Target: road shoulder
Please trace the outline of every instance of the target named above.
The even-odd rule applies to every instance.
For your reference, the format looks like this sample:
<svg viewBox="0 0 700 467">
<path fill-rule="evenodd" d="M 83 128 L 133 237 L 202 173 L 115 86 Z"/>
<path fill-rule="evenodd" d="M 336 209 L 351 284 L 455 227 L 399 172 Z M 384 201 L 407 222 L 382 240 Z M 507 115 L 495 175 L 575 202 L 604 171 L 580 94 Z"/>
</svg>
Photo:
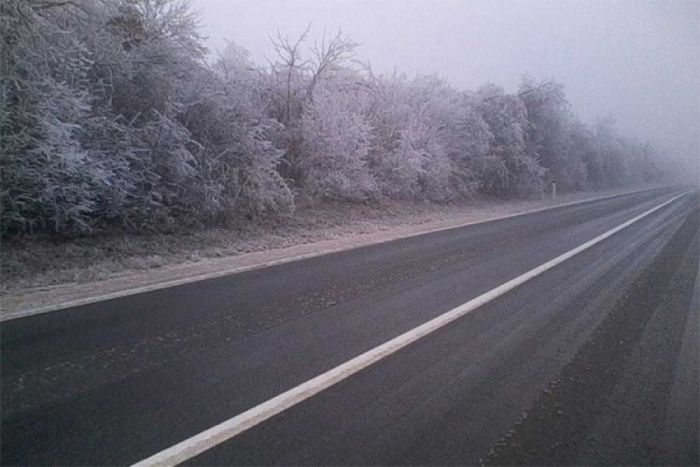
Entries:
<svg viewBox="0 0 700 467">
<path fill-rule="evenodd" d="M 230 256 L 187 261 L 144 269 L 125 269 L 110 273 L 98 279 L 8 290 L 0 296 L 0 321 L 66 308 L 237 273 L 331 253 L 382 243 L 418 235 L 565 206 L 572 205 L 643 191 L 639 189 L 621 191 L 601 193 L 581 193 L 560 197 L 556 201 L 546 200 L 493 204 L 477 204 L 475 208 L 467 206 L 460 210 L 450 210 L 429 215 L 420 215 L 409 218 L 403 223 L 394 221 L 368 223 L 357 231 L 341 231 L 339 235 L 321 232 L 311 238 L 300 237 L 289 240 L 292 245 L 281 248 L 273 248 Z"/>
</svg>

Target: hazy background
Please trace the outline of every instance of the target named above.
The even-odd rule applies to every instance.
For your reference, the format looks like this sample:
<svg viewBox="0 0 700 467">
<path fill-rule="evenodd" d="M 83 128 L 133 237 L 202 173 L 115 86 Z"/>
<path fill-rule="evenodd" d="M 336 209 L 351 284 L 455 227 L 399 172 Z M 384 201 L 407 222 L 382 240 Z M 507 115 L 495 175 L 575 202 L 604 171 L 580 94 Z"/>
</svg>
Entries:
<svg viewBox="0 0 700 467">
<path fill-rule="evenodd" d="M 471 89 L 490 81 L 514 92 L 524 73 L 538 80 L 553 79 L 563 83 L 574 112 L 586 123 L 594 123 L 598 117 L 613 115 L 621 133 L 652 143 L 671 157 L 682 159 L 687 167 L 700 172 L 700 9 L 700 1 L 616 1 L 612 0 L 560 1 L 537 0 L 521 1 L 403 0 L 193 0 L 193 7 L 201 12 L 203 30 L 213 51 L 224 47 L 227 38 L 249 50 L 255 63 L 264 63 L 266 57 L 272 58 L 269 36 L 280 32 L 291 37 L 298 36 L 310 22 L 312 27 L 311 41 L 341 29 L 361 44 L 358 54 L 361 59 L 370 61 L 375 72 L 437 73 L 459 88 Z"/>
</svg>

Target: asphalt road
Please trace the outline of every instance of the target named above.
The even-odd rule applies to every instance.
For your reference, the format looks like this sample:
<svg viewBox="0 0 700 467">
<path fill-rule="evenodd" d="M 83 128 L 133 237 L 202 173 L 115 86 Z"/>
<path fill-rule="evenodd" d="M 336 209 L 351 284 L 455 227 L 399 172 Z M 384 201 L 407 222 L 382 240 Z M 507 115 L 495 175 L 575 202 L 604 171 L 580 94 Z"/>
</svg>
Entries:
<svg viewBox="0 0 700 467">
<path fill-rule="evenodd" d="M 445 231 L 1 323 L 1 436 L 1 464 L 113 465 L 134 463 L 224 421 L 516 277 L 671 198 L 679 190 L 663 189 L 591 202 Z M 315 396 L 188 461 L 194 464 L 606 464 L 698 464 L 698 194 L 682 197 L 582 253 Z"/>
</svg>

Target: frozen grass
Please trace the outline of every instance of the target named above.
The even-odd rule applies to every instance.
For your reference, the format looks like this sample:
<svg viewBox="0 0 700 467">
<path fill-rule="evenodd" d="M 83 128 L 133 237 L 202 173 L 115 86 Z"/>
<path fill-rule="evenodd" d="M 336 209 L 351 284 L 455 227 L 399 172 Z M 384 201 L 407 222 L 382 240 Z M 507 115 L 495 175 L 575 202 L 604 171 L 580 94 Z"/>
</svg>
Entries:
<svg viewBox="0 0 700 467">
<path fill-rule="evenodd" d="M 551 205 L 613 194 L 608 192 L 570 194 L 560 196 L 555 200 L 522 200 L 516 201 L 476 200 L 465 203 L 445 205 L 391 202 L 379 205 L 331 204 L 303 207 L 293 215 L 246 225 L 233 229 L 212 229 L 177 235 L 118 235 L 76 239 L 62 242 L 46 240 L 13 240 L 4 242 L 1 249 L 2 285 L 1 293 L 7 299 L 4 304 L 13 303 L 9 308 L 15 308 L 34 293 L 44 293 L 53 287 L 123 278 L 137 274 L 142 281 L 144 272 L 149 272 L 149 279 L 157 280 L 158 273 L 174 266 L 188 265 L 187 274 L 196 273 L 197 269 L 189 266 L 198 264 L 211 270 L 212 260 L 218 258 L 244 257 L 251 252 L 275 251 L 277 258 L 286 253 L 277 250 L 288 248 L 290 257 L 297 254 L 291 247 L 321 242 L 335 249 L 369 243 L 431 229 L 490 219 Z"/>
</svg>

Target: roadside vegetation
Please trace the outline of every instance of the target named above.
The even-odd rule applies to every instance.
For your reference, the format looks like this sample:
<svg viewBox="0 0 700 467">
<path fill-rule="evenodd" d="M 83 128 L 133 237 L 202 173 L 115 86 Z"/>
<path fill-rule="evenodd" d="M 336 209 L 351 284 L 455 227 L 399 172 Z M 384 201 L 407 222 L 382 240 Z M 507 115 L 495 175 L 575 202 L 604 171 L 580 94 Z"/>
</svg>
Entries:
<svg viewBox="0 0 700 467">
<path fill-rule="evenodd" d="M 450 203 L 486 196 L 507 199 L 537 195 L 555 179 L 561 191 L 612 188 L 659 180 L 652 148 L 617 136 L 610 120 L 589 128 L 575 119 L 560 83 L 523 80 L 517 92 L 511 94 L 490 83 L 474 91 L 458 90 L 436 76 L 376 75 L 368 64 L 360 64 L 355 52 L 358 45 L 341 33 L 312 45 L 307 32 L 296 38 L 275 37 L 271 44 L 272 61 L 263 65 L 250 62 L 246 51 L 232 43 L 214 58 L 208 56 L 198 31 L 197 17 L 186 3 L 164 0 L 4 0 L 1 7 L 2 55 L 1 91 L 2 233 L 4 239 L 37 236 L 64 239 L 118 231 L 137 234 L 191 231 L 208 227 L 236 227 L 294 213 L 296 209 L 335 201 L 377 206 L 386 201 Z"/>
<path fill-rule="evenodd" d="M 18 236 L 5 240 L 2 253 L 2 277 L 0 295 L 24 296 L 40 289 L 59 285 L 92 283 L 116 278 L 127 279 L 131 287 L 143 283 L 142 273 L 148 271 L 148 280 L 153 282 L 210 272 L 218 268 L 229 269 L 244 265 L 306 254 L 316 249 L 337 250 L 384 241 L 394 238 L 471 222 L 478 222 L 557 205 L 592 198 L 590 191 L 558 195 L 556 199 L 503 200 L 479 198 L 466 203 L 435 204 L 428 202 L 385 201 L 380 204 L 328 203 L 306 207 L 293 213 L 283 214 L 233 226 L 191 230 L 187 232 L 169 233 L 92 235 L 73 238 L 67 241 L 44 236 Z M 620 190 L 607 190 L 595 196 L 615 195 Z"/>
</svg>

